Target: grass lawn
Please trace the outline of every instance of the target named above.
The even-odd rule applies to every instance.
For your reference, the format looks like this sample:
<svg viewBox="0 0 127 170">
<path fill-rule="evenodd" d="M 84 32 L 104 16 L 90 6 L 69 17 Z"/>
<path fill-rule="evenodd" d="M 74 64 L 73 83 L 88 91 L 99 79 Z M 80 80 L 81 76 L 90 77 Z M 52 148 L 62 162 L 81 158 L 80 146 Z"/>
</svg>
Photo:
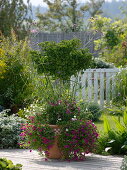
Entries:
<svg viewBox="0 0 127 170">
<path fill-rule="evenodd" d="M 104 116 L 106 116 L 109 122 L 112 129 L 115 129 L 116 128 L 115 123 L 112 118 L 113 116 L 116 117 L 118 119 L 119 119 L 118 116 L 116 116 L 112 115 L 114 116 L 111 115 L 106 113 L 104 114 L 103 112 L 102 116 L 101 116 L 99 121 L 98 122 L 94 122 L 97 127 L 99 132 L 101 133 L 104 132 Z M 121 115 L 120 120 L 120 121 L 123 125 L 123 119 Z"/>
</svg>

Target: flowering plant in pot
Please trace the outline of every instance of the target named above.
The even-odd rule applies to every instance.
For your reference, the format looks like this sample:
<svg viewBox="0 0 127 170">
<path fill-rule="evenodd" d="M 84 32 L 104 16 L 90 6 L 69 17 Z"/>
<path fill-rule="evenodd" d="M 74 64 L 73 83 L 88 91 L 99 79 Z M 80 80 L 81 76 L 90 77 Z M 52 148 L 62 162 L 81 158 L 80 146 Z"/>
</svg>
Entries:
<svg viewBox="0 0 127 170">
<path fill-rule="evenodd" d="M 63 41 L 57 44 L 54 42 L 46 42 L 40 45 L 40 51 L 33 51 L 31 54 L 34 61 L 37 67 L 38 73 L 43 74 L 40 81 L 41 87 L 38 91 L 38 95 L 39 95 L 38 99 L 40 104 L 33 107 L 28 110 L 25 110 L 25 116 L 27 119 L 27 124 L 23 125 L 21 135 L 24 140 L 22 144 L 32 149 L 36 149 L 42 154 L 44 150 L 46 156 L 49 158 L 56 158 L 71 159 L 75 158 L 75 153 L 78 155 L 83 155 L 80 153 L 84 152 L 84 154 L 91 151 L 89 146 L 93 147 L 98 135 L 93 135 L 94 129 L 96 133 L 96 128 L 92 125 L 92 121 L 88 128 L 84 125 L 85 126 L 84 131 L 80 127 L 87 122 L 80 121 L 80 109 L 75 99 L 75 88 L 70 89 L 70 77 L 73 75 L 77 75 L 77 72 L 90 66 L 89 65 L 92 60 L 92 55 L 85 48 L 84 50 L 79 48 L 80 46 L 79 40 L 71 40 L 69 41 Z M 73 141 L 74 136 L 68 136 L 65 139 L 67 127 L 71 134 L 71 129 L 76 130 L 77 135 L 75 136 L 77 141 L 77 145 L 72 145 L 76 150 L 66 148 L 66 146 L 69 141 Z M 75 160 L 83 158 L 82 156 L 78 156 Z M 58 155 L 55 155 L 50 152 L 52 150 L 54 154 L 58 151 Z M 94 137 L 91 140 L 88 134 Z M 78 135 L 78 131 L 81 131 L 79 137 Z M 85 145 L 82 141 L 86 141 Z M 87 141 L 87 137 L 89 137 L 88 142 Z M 75 126 L 72 126 L 74 122 Z M 88 146 L 85 146 L 87 142 Z M 75 122 L 72 121 L 75 120 Z"/>
<path fill-rule="evenodd" d="M 45 155 L 49 158 L 58 158 L 62 158 L 68 160 L 81 160 L 84 158 L 85 154 L 93 151 L 95 147 L 95 145 L 98 135 L 97 130 L 94 124 L 90 121 L 79 120 L 80 116 L 80 109 L 76 102 L 74 100 L 68 99 L 61 100 L 63 99 L 56 101 L 51 101 L 51 102 L 44 105 L 43 107 L 38 105 L 32 106 L 33 108 L 33 113 L 31 110 L 31 115 L 27 117 L 27 123 L 22 126 L 22 133 L 19 135 L 22 136 L 23 142 L 20 144 L 31 149 L 35 149 L 39 151 L 41 154 L 45 153 Z M 49 152 L 52 147 L 54 152 L 54 153 L 53 152 L 53 154 Z M 54 143 L 57 148 L 54 149 Z M 57 155 L 55 152 L 59 151 L 58 152 Z"/>
<path fill-rule="evenodd" d="M 27 140 L 23 143 L 27 146 L 28 145 L 33 148 L 34 146 L 34 149 L 40 149 L 36 147 L 38 146 L 42 146 L 40 147 L 44 150 L 49 148 L 48 144 L 51 145 L 54 138 L 55 134 L 51 127 L 48 125 L 62 125 L 74 118 L 75 116 L 79 114 L 80 110 L 75 101 L 73 100 L 66 99 L 62 100 L 57 100 L 53 101 L 53 100 L 43 105 L 37 104 L 33 104 L 26 110 L 27 109 L 24 110 L 26 119 L 27 119 L 27 123 L 22 125 L 21 131 L 22 129 L 22 131 L 20 135 L 23 139 Z M 43 136 L 45 138 L 46 144 L 43 140 Z M 27 145 L 26 145 L 26 141 L 27 141 Z M 40 140 L 40 144 L 39 142 Z"/>
</svg>

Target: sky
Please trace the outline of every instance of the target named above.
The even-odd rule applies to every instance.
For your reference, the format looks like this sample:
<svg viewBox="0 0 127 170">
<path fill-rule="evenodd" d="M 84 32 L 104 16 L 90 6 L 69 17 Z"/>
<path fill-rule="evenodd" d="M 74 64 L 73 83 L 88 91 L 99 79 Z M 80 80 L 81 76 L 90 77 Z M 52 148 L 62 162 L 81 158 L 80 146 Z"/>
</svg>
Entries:
<svg viewBox="0 0 127 170">
<path fill-rule="evenodd" d="M 42 1 L 44 0 L 30 0 L 31 4 L 35 6 L 41 5 L 40 6 L 46 7 L 46 4 Z M 79 0 L 79 2 L 85 2 L 87 0 Z M 24 2 L 27 2 L 27 0 L 24 0 Z M 111 0 L 105 0 L 108 1 L 113 1 Z"/>
</svg>

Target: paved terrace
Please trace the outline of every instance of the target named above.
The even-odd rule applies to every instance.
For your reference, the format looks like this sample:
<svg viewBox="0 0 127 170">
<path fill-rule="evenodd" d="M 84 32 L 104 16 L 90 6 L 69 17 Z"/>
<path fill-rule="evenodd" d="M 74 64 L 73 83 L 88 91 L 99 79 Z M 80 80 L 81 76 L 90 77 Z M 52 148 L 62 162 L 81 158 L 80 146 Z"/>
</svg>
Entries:
<svg viewBox="0 0 127 170">
<path fill-rule="evenodd" d="M 123 158 L 119 156 L 103 156 L 92 154 L 90 154 L 86 155 L 86 160 L 78 162 L 73 162 L 75 161 L 70 162 L 57 160 L 51 160 L 45 161 L 44 157 L 42 157 L 35 151 L 30 152 L 29 150 L 23 149 L 0 149 L 0 157 L 5 157 L 13 161 L 14 164 L 19 163 L 21 163 L 23 166 L 23 170 L 120 170 L 120 168 L 122 161 Z"/>
</svg>

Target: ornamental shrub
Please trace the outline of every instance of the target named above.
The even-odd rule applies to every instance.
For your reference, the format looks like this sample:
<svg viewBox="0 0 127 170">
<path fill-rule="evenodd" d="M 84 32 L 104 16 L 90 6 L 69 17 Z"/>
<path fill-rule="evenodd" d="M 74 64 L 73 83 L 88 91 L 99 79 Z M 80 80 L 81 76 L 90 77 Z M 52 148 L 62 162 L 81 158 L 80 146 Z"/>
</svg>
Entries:
<svg viewBox="0 0 127 170">
<path fill-rule="evenodd" d="M 113 120 L 116 126 L 116 128 L 114 129 L 111 128 L 108 120 L 105 116 L 104 120 L 104 134 L 101 135 L 98 140 L 98 147 L 96 151 L 97 153 L 102 154 L 100 153 L 113 154 L 127 154 L 127 110 L 124 110 L 123 123 L 120 123 L 119 120 L 118 120 L 114 117 L 112 117 Z"/>
<path fill-rule="evenodd" d="M 11 148 L 19 148 L 18 142 L 19 144 L 20 139 L 19 135 L 21 131 L 20 130 L 21 123 L 23 123 L 26 121 L 23 119 L 13 115 L 9 116 L 5 113 L 5 109 L 3 112 L 0 112 L 0 149 L 6 148 L 4 149 Z"/>
<path fill-rule="evenodd" d="M 80 105 L 81 112 L 80 119 L 81 117 L 87 120 L 98 121 L 102 113 L 102 109 L 99 104 L 92 102 L 91 103 L 87 102 L 80 102 L 79 106 Z"/>
<path fill-rule="evenodd" d="M 111 131 L 107 133 L 109 134 L 106 133 L 100 136 L 98 140 L 98 145 L 96 151 L 97 155 L 98 154 L 110 155 L 108 154 L 114 155 L 127 154 L 127 132 L 119 133 L 121 132 L 110 130 Z"/>
<path fill-rule="evenodd" d="M 33 75 L 35 71 L 33 68 L 31 60 L 29 56 L 29 54 L 30 48 L 29 48 L 27 40 L 19 41 L 16 37 L 14 33 L 11 34 L 13 35 L 9 38 L 1 37 L 0 48 L 2 51 L 1 53 L 4 55 L 0 56 L 0 63 L 4 63 L 2 65 L 4 64 L 4 68 L 1 68 L 1 65 L 0 68 L 0 105 L 4 106 L 7 109 L 11 108 L 12 112 L 17 112 L 19 108 L 20 108 L 28 104 L 33 100 L 32 95 L 35 88 L 33 81 Z"/>
<path fill-rule="evenodd" d="M 104 60 L 99 60 L 98 58 L 96 59 L 95 59 L 93 63 L 91 68 L 95 69 L 96 67 L 96 69 L 99 68 L 114 68 L 114 66 L 113 65 L 103 61 Z"/>
<path fill-rule="evenodd" d="M 89 113 L 90 112 L 91 113 L 93 117 L 92 120 L 95 121 L 99 120 L 100 117 L 102 113 L 102 110 L 99 104 L 95 103 L 89 103 L 87 107 Z"/>
<path fill-rule="evenodd" d="M 5 158 L 0 158 L 0 170 L 22 170 L 22 166 L 23 165 L 19 164 L 14 165 L 12 161 Z"/>
<path fill-rule="evenodd" d="M 85 69 L 89 67 L 92 61 L 92 55 L 93 54 L 89 53 L 88 49 L 81 49 L 81 44 L 80 40 L 76 39 L 72 39 L 74 40 L 64 40 L 59 43 L 53 42 L 54 41 L 40 43 L 39 45 L 40 47 L 40 51 L 32 51 L 31 54 L 32 58 L 35 63 L 39 73 L 47 73 L 50 75 L 54 76 L 55 78 L 59 78 L 63 80 L 71 79 L 69 78 L 73 75 L 74 75 L 81 70 Z"/>
</svg>

